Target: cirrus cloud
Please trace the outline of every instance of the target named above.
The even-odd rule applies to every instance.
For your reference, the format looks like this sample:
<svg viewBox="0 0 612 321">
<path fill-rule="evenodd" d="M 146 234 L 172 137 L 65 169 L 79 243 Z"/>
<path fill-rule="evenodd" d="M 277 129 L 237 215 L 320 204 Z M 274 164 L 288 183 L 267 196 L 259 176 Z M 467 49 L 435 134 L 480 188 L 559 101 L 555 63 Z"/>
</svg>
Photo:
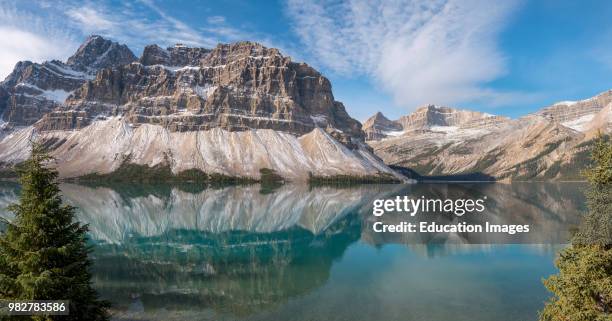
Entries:
<svg viewBox="0 0 612 321">
<path fill-rule="evenodd" d="M 519 100 L 529 100 L 535 98 L 529 94 L 514 92 L 498 92 L 486 84 L 506 74 L 506 59 L 498 47 L 496 38 L 519 3 L 513 0 L 500 2 L 475 0 L 421 1 L 384 1 L 350 0 L 344 1 L 322 0 L 305 3 L 298 0 L 289 0 L 286 7 L 288 15 L 293 22 L 295 31 L 317 63 L 341 74 L 361 74 L 370 77 L 383 89 L 393 95 L 396 104 L 411 108 L 427 103 L 448 104 L 448 105 L 477 102 L 495 106 Z"/>
<path fill-rule="evenodd" d="M 0 81 L 12 71 L 16 63 L 21 60 L 40 61 L 55 59 L 63 59 L 72 53 L 78 46 L 78 42 L 66 32 L 64 28 L 44 19 L 20 11 L 11 5 L 0 6 L 0 55 Z"/>
</svg>

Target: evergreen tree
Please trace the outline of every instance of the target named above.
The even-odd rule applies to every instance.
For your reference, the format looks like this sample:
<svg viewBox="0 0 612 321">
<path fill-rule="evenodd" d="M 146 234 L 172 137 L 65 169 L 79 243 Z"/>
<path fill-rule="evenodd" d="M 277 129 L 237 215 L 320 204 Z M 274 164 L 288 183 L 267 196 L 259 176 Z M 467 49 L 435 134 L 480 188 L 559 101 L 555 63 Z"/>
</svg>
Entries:
<svg viewBox="0 0 612 321">
<path fill-rule="evenodd" d="M 43 146 L 33 142 L 31 157 L 19 166 L 20 181 L 22 186 L 19 202 L 10 206 L 9 210 L 14 214 L 14 219 L 0 238 L 0 299 L 33 300 L 70 300 L 70 316 L 31 317 L 35 320 L 108 320 L 107 311 L 108 303 L 98 299 L 97 294 L 91 285 L 90 262 L 88 256 L 90 249 L 86 244 L 87 226 L 74 221 L 75 209 L 68 205 L 63 204 L 57 181 L 57 172 L 48 166 L 52 159 L 45 152 Z"/>
<path fill-rule="evenodd" d="M 592 154 L 594 165 L 585 172 L 590 184 L 589 189 L 586 194 L 589 212 L 585 216 L 577 232 L 573 237 L 571 246 L 562 251 L 556 262 L 560 274 L 549 277 L 544 282 L 546 287 L 555 295 L 546 305 L 540 316 L 540 321 L 612 321 L 612 142 L 600 136 L 596 142 Z"/>
</svg>

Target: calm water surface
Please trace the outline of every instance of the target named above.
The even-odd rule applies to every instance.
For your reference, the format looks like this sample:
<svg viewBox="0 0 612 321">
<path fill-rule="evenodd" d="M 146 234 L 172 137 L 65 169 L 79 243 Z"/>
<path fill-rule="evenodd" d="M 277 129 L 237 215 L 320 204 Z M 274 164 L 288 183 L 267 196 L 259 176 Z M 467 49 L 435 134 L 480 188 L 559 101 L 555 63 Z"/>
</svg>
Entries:
<svg viewBox="0 0 612 321">
<path fill-rule="evenodd" d="M 548 295 L 541 282 L 542 278 L 556 272 L 553 263 L 556 254 L 567 240 L 570 230 L 578 224 L 584 206 L 583 185 L 574 183 L 523 183 L 519 184 L 454 184 L 374 185 L 340 188 L 287 185 L 274 190 L 264 189 L 256 185 L 218 188 L 202 188 L 198 186 L 165 186 L 118 185 L 99 187 L 64 184 L 62 190 L 66 200 L 79 208 L 78 218 L 89 225 L 94 251 L 94 283 L 101 295 L 113 303 L 113 313 L 116 320 L 468 320 L 535 320 Z M 389 214 L 377 219 L 370 213 L 373 199 L 392 198 L 396 195 L 433 198 L 488 198 L 485 215 L 457 217 L 445 214 L 429 214 L 418 219 L 447 223 L 466 221 L 471 223 L 530 224 L 533 231 L 525 235 L 423 234 L 373 233 L 372 224 L 378 220 L 395 223 L 405 220 L 403 216 Z M 18 185 L 0 182 L 0 208 L 17 199 Z"/>
</svg>

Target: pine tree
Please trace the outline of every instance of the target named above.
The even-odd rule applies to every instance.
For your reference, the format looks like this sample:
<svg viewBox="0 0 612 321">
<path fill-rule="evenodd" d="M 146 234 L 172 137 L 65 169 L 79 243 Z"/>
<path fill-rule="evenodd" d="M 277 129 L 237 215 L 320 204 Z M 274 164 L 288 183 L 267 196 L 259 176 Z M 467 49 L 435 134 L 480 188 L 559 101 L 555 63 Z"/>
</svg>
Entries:
<svg viewBox="0 0 612 321">
<path fill-rule="evenodd" d="M 589 212 L 585 216 L 576 234 L 573 238 L 571 246 L 562 251 L 556 263 L 560 273 L 550 277 L 544 281 L 545 286 L 555 295 L 546 305 L 540 316 L 540 321 L 612 321 L 612 142 L 600 136 L 596 142 L 592 154 L 594 166 L 587 170 L 585 174 L 589 181 L 590 187 L 586 194 Z"/>
<path fill-rule="evenodd" d="M 43 300 L 69 300 L 70 316 L 31 317 L 35 320 L 107 320 L 108 302 L 100 301 L 91 284 L 91 275 L 89 271 L 91 263 L 88 257 L 90 250 L 86 243 L 87 226 L 74 221 L 75 209 L 71 206 L 63 204 L 60 194 L 56 171 L 48 166 L 52 160 L 46 153 L 42 145 L 33 142 L 31 157 L 19 166 L 20 181 L 22 186 L 19 202 L 10 206 L 9 210 L 14 214 L 14 219 L 0 238 L 0 299 Z"/>
</svg>

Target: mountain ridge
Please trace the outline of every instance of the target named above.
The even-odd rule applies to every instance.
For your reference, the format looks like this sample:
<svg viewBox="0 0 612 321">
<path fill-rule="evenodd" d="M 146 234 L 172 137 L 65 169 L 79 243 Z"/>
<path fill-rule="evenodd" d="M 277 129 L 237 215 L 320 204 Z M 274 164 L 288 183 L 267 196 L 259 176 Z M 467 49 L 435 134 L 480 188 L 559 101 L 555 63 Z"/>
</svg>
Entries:
<svg viewBox="0 0 612 321">
<path fill-rule="evenodd" d="M 0 166 L 9 167 L 27 158 L 31 139 L 40 139 L 58 160 L 60 176 L 77 177 L 93 174 L 110 174 L 127 163 L 147 167 L 166 166 L 175 174 L 193 169 L 230 176 L 258 178 L 263 167 L 293 180 L 304 180 L 310 177 L 373 176 L 405 178 L 388 166 L 412 168 L 421 176 L 443 176 L 480 174 L 502 180 L 563 179 L 578 177 L 578 167 L 588 164 L 588 146 L 599 131 L 609 135 L 612 130 L 612 89 L 578 102 L 559 102 L 517 119 L 468 110 L 435 105 L 424 105 L 412 113 L 391 121 L 379 112 L 362 124 L 350 116 L 341 102 L 335 100 L 330 81 L 319 72 L 305 63 L 292 61 L 277 49 L 246 41 L 218 45 L 213 48 L 195 48 L 178 44 L 164 49 L 157 45 L 146 46 L 141 56 L 137 58 L 127 46 L 94 35 L 87 38 L 75 53 L 64 62 L 56 60 L 38 63 L 26 61 L 17 63 L 14 70 L 0 85 Z"/>
<path fill-rule="evenodd" d="M 482 113 L 471 119 L 464 117 L 463 120 L 455 123 L 423 122 L 422 110 L 404 117 L 421 121 L 420 126 L 414 126 L 415 121 L 399 132 L 383 133 L 379 139 L 367 141 L 376 154 L 384 160 L 386 164 L 414 169 L 420 175 L 440 176 L 474 174 L 484 174 L 499 180 L 517 180 L 580 179 L 580 170 L 589 164 L 588 151 L 593 139 L 599 134 L 608 135 L 612 132 L 612 90 L 607 90 L 593 97 L 575 102 L 565 102 L 557 103 L 530 114 L 514 119 Z M 462 111 L 448 108 L 444 111 L 454 115 L 449 119 L 462 119 L 456 115 Z M 364 125 L 364 130 L 368 136 L 371 128 Z"/>
<path fill-rule="evenodd" d="M 41 140 L 56 158 L 60 177 L 79 177 L 94 174 L 110 174 L 126 163 L 150 167 L 167 166 L 175 173 L 195 168 L 209 174 L 258 178 L 265 167 L 293 180 L 305 180 L 312 176 L 344 176 L 405 178 L 382 163 L 364 142 L 365 137 L 359 122 L 349 116 L 342 103 L 335 100 L 329 80 L 307 64 L 292 61 L 277 49 L 246 41 L 219 45 L 212 49 L 188 47 L 180 44 L 164 49 L 156 45 L 147 46 L 139 59 L 127 47 L 98 36 L 90 36 L 66 62 L 18 63 L 15 71 L 0 84 L 0 106 L 9 107 L 0 110 L 0 163 L 11 166 L 29 156 L 29 144 L 32 139 Z M 26 70 L 45 70 L 36 76 Z M 22 87 L 31 87 L 32 92 L 23 92 Z M 54 89 L 58 91 L 54 100 L 50 98 Z"/>
</svg>

